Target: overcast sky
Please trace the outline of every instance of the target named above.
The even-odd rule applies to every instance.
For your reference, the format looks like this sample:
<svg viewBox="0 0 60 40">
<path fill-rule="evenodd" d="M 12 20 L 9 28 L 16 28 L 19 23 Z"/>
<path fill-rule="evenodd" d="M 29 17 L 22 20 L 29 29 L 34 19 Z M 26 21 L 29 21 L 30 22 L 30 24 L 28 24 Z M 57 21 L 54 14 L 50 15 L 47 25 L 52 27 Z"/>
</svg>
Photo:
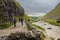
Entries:
<svg viewBox="0 0 60 40">
<path fill-rule="evenodd" d="M 30 15 L 40 15 L 41 16 L 41 15 L 44 15 L 44 13 L 48 12 L 49 11 L 52 10 L 60 2 L 60 0 L 17 0 L 20 3 L 25 10 L 26 13 Z M 42 14 L 40 15 L 40 14 Z"/>
</svg>

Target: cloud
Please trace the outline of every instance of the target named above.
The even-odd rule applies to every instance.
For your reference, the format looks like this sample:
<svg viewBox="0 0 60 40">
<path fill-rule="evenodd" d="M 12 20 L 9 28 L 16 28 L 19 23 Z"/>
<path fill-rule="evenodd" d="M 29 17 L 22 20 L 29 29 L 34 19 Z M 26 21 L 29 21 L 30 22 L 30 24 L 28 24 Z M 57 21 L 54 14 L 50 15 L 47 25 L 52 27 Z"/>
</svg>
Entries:
<svg viewBox="0 0 60 40">
<path fill-rule="evenodd" d="M 17 0 L 23 7 L 24 8 L 26 13 L 32 13 L 35 12 L 33 13 L 37 12 L 36 13 L 40 12 L 41 13 L 45 13 L 53 9 L 60 1 L 60 0 Z"/>
</svg>

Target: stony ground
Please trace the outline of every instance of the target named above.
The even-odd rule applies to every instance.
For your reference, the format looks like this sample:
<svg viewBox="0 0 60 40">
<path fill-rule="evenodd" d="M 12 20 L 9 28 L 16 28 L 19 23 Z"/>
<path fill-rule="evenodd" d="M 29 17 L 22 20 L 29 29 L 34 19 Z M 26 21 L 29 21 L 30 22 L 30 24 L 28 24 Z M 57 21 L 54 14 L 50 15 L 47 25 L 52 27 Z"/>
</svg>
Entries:
<svg viewBox="0 0 60 40">
<path fill-rule="evenodd" d="M 45 37 L 45 40 L 49 40 L 50 38 L 48 37 L 51 37 L 55 39 L 56 40 L 60 38 L 60 27 L 55 26 L 44 22 L 38 21 L 40 22 L 32 23 L 38 25 L 46 29 L 46 34 L 44 35 L 48 35 L 46 39 Z M 13 25 L 9 28 L 1 30 L 0 31 L 0 38 L 1 36 L 10 35 L 12 33 L 14 33 L 18 31 L 21 32 L 28 32 L 28 31 L 25 24 L 23 25 L 25 26 L 21 26 L 20 23 L 15 24 L 18 26 L 16 27 L 15 29 Z"/>
<path fill-rule="evenodd" d="M 41 40 L 40 36 L 43 34 L 39 33 L 41 32 L 37 30 L 33 27 L 32 29 L 32 27 L 29 23 L 29 28 L 32 30 L 28 31 L 28 29 L 26 27 L 25 23 L 24 26 L 21 26 L 20 23 L 15 24 L 18 26 L 15 28 L 12 26 L 10 28 L 6 29 L 0 30 L 0 40 Z"/>
<path fill-rule="evenodd" d="M 0 36 L 9 35 L 12 33 L 14 33 L 18 31 L 21 32 L 27 32 L 28 31 L 25 27 L 20 25 L 20 23 L 15 24 L 18 26 L 16 27 L 15 29 L 13 25 L 9 28 L 1 30 L 0 31 Z"/>
<path fill-rule="evenodd" d="M 32 23 L 38 25 L 46 29 L 46 31 L 47 35 L 53 38 L 55 39 L 53 40 L 57 40 L 60 39 L 60 27 L 53 25 L 50 24 L 42 21 L 38 21 L 40 22 Z"/>
</svg>

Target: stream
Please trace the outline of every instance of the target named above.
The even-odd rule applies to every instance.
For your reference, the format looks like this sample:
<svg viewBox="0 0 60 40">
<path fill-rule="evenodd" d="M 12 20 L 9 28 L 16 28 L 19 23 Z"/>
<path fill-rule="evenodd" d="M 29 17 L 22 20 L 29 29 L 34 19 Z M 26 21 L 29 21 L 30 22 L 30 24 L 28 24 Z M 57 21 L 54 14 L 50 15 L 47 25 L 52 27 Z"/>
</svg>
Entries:
<svg viewBox="0 0 60 40">
<path fill-rule="evenodd" d="M 39 21 L 37 22 L 32 23 L 39 26 L 40 26 L 44 28 L 45 28 L 47 35 L 53 38 L 55 39 L 53 40 L 58 40 L 59 39 L 60 40 L 60 27 L 53 25 L 50 24 L 43 21 Z"/>
</svg>

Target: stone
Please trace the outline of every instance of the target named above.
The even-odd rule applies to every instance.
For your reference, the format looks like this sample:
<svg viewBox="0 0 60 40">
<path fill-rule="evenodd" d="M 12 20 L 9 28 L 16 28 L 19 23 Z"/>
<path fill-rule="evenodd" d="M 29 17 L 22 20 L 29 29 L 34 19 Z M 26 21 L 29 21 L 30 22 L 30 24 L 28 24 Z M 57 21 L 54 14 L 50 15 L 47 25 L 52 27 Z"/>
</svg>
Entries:
<svg viewBox="0 0 60 40">
<path fill-rule="evenodd" d="M 60 40 L 59 38 L 58 40 Z"/>
<path fill-rule="evenodd" d="M 51 28 L 46 28 L 49 29 L 53 29 Z"/>
<path fill-rule="evenodd" d="M 40 37 L 35 37 L 31 35 L 31 32 L 24 33 L 24 32 L 16 32 L 16 33 L 11 33 L 10 35 L 7 36 L 5 36 L 2 38 L 0 40 L 38 40 L 38 38 L 40 38 Z M 40 39 L 39 40 L 40 40 Z"/>
</svg>

